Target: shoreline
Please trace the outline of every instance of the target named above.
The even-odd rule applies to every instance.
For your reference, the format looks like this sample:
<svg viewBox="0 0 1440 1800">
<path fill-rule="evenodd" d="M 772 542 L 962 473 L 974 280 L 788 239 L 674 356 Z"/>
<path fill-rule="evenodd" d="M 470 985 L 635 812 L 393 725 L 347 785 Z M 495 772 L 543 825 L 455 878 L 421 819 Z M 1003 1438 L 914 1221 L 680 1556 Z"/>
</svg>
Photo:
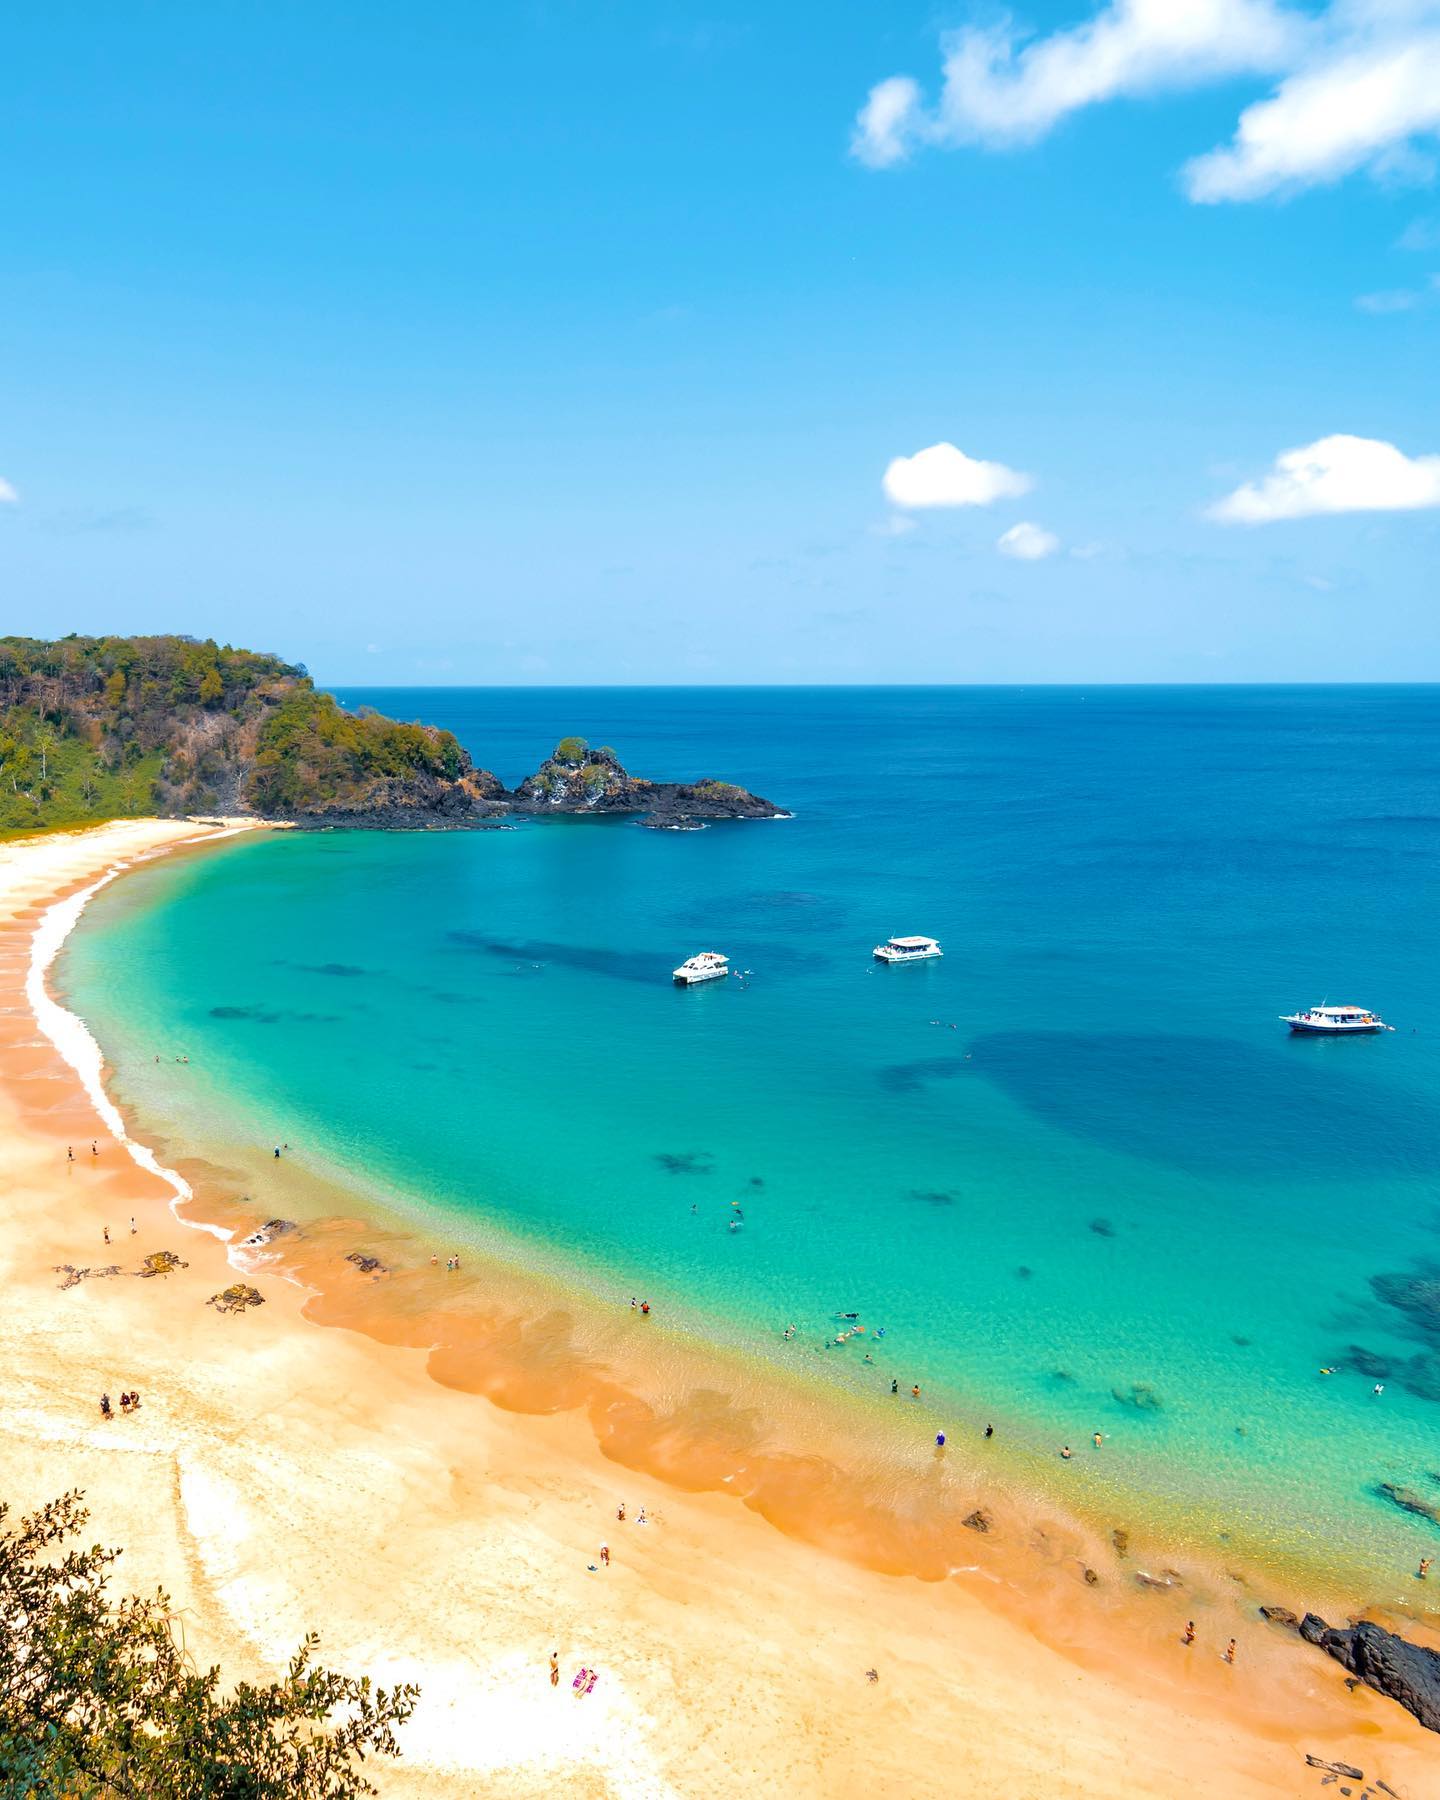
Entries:
<svg viewBox="0 0 1440 1800">
<path fill-rule="evenodd" d="M 136 1136 L 155 1146 L 204 1198 L 203 1221 L 225 1220 L 237 1272 L 286 1274 L 308 1292 L 307 1317 L 425 1350 L 431 1376 L 522 1414 L 583 1409 L 598 1442 L 623 1466 L 697 1490 L 723 1491 L 770 1517 L 778 1528 L 889 1573 L 943 1579 L 977 1507 L 998 1515 L 1001 1532 L 1018 1541 L 1036 1531 L 1070 1540 L 1082 1566 L 1128 1582 L 1179 1571 L 1173 1605 L 1205 1612 L 1240 1597 L 1346 1616 L 1362 1603 L 1425 1626 L 1427 1591 L 1400 1577 L 1427 1548 L 1416 1523 L 1417 1548 L 1362 1561 L 1309 1518 L 1266 1517 L 1161 1459 L 1090 1450 L 1087 1429 L 1048 1427 L 975 1392 L 927 1390 L 923 1404 L 882 1396 L 857 1368 L 811 1356 L 813 1330 L 791 1347 L 739 1330 L 651 1282 L 655 1310 L 640 1328 L 626 1311 L 618 1272 L 582 1252 L 536 1240 L 492 1216 L 468 1216 L 310 1144 L 272 1166 L 268 1131 L 253 1105 L 226 1113 L 224 1088 L 171 1114 L 139 1076 L 143 1099 L 117 1101 Z M 730 1418 L 683 1418 L 671 1397 L 689 1388 L 725 1397 Z M 276 1212 L 300 1225 L 275 1244 L 252 1241 Z M 458 1244 L 466 1255 L 461 1279 L 425 1268 Z M 362 1286 L 347 1259 L 383 1264 Z M 1081 1446 L 1070 1464 L 1056 1460 L 1062 1434 Z M 1118 1530 L 1129 1538 L 1129 1558 L 1115 1558 L 1110 1537 Z M 991 1416 L 1000 1429 L 982 1446 L 978 1421 Z M 937 1425 L 949 1438 L 943 1458 L 930 1455 Z M 870 1496 L 883 1496 L 888 1519 L 878 1527 Z M 267 1195 L 262 1207 L 229 1199 L 235 1193 Z M 996 1559 L 994 1534 L 982 1560 Z"/>
<path fill-rule="evenodd" d="M 662 1487 L 653 1475 L 619 1467 L 568 1418 L 579 1406 L 571 1391 L 557 1392 L 550 1414 L 510 1411 L 491 1387 L 448 1386 L 434 1367 L 434 1350 L 401 1335 L 399 1344 L 376 1341 L 363 1319 L 326 1295 L 283 1284 L 267 1293 L 265 1309 L 233 1321 L 187 1306 L 154 1348 L 161 1380 L 189 1386 L 204 1417 L 233 1406 L 236 1396 L 212 1392 L 216 1364 L 247 1393 L 259 1379 L 268 1393 L 277 1362 L 293 1379 L 285 1410 L 301 1417 L 303 1446 L 322 1468 L 337 1454 L 351 1463 L 359 1442 L 368 1463 L 365 1488 L 417 1497 L 407 1477 L 416 1458 L 429 1454 L 443 1472 L 448 1507 L 420 1505 L 384 1516 L 426 1519 L 425 1539 L 439 1551 L 441 1577 L 451 1556 L 464 1553 L 475 1511 L 495 1530 L 492 1547 L 502 1562 L 514 1561 L 517 1541 L 529 1576 L 546 1599 L 538 1636 L 497 1634 L 507 1644 L 491 1694 L 497 1727 L 513 1705 L 525 1715 L 537 1696 L 534 1731 L 553 1737 L 555 1724 L 539 1674 L 549 1649 L 550 1613 L 578 1583 L 584 1612 L 600 1579 L 615 1593 L 617 1569 L 591 1576 L 573 1545 L 575 1513 L 590 1533 L 625 1539 L 626 1562 L 638 1533 L 614 1523 L 613 1493 L 654 1489 L 653 1508 L 664 1523 L 643 1545 L 638 1565 L 654 1563 L 621 1608 L 619 1643 L 590 1649 L 630 1704 L 596 1706 L 583 1714 L 586 1735 L 593 1720 L 604 1721 L 603 1744 L 564 1735 L 567 1779 L 581 1766 L 602 1785 L 574 1790 L 607 1794 L 748 1792 L 747 1771 L 778 1772 L 800 1794 L 829 1788 L 837 1771 L 865 1780 L 872 1792 L 921 1795 L 959 1792 L 953 1774 L 940 1774 L 962 1743 L 966 1769 L 983 1768 L 986 1785 L 1023 1779 L 1034 1794 L 1179 1794 L 1220 1772 L 1229 1792 L 1295 1793 L 1307 1784 L 1302 1749 L 1355 1762 L 1370 1772 L 1382 1744 L 1386 1760 L 1377 1770 L 1400 1791 L 1434 1743 L 1405 1713 L 1377 1696 L 1349 1696 L 1337 1668 L 1258 1624 L 1242 1636 L 1243 1683 L 1204 1660 L 1176 1650 L 1169 1615 L 1160 1620 L 1149 1597 L 1119 1589 L 1107 1567 L 1104 1586 L 1092 1591 L 1068 1568 L 1056 1576 L 1052 1557 L 1070 1555 L 1064 1543 L 1032 1561 L 1052 1578 L 977 1563 L 963 1583 L 947 1560 L 925 1584 L 883 1575 L 812 1549 L 801 1536 L 770 1529 L 764 1506 L 733 1506 L 729 1494 Z M 260 1622 L 267 1612 L 255 1596 L 278 1586 L 290 1602 L 302 1594 L 313 1602 L 313 1621 L 326 1629 L 325 1655 L 340 1663 L 373 1654 L 369 1647 L 409 1642 L 404 1631 L 380 1630 L 371 1612 L 394 1612 L 391 1577 L 400 1588 L 427 1587 L 448 1631 L 417 1607 L 405 1609 L 418 1648 L 405 1660 L 384 1663 L 385 1679 L 404 1669 L 430 1682 L 431 1706 L 403 1736 L 410 1753 L 396 1772 L 381 1770 L 382 1792 L 526 1794 L 537 1745 L 513 1743 L 509 1761 L 480 1768 L 459 1758 L 455 1734 L 441 1728 L 435 1682 L 451 1689 L 450 1713 L 470 1706 L 454 1683 L 456 1659 L 473 1661 L 474 1637 L 495 1648 L 494 1613 L 457 1597 L 403 1542 L 371 1541 L 375 1583 L 338 1574 L 328 1550 L 310 1542 L 286 1493 L 294 1540 L 283 1546 L 289 1582 L 256 1565 L 253 1499 L 247 1533 L 227 1549 L 226 1520 L 247 1519 L 247 1498 L 230 1491 L 218 1508 L 214 1496 L 227 1490 L 226 1456 L 182 1420 L 165 1418 L 169 1454 L 187 1521 L 209 1512 L 213 1530 L 204 1532 L 194 1604 L 205 1620 L 204 1632 L 226 1647 L 226 1677 L 244 1674 L 246 1659 L 277 1654 Z M 192 1241 L 193 1263 L 209 1269 L 145 1284 L 90 1280 L 60 1296 L 52 1273 L 35 1265 L 32 1247 L 13 1230 L 6 1233 L 7 1272 L 45 1338 L 46 1315 L 68 1305 L 100 1339 L 121 1314 L 132 1331 L 148 1309 L 172 1313 L 179 1299 L 214 1284 L 222 1240 L 226 1243 L 223 1266 L 238 1266 L 228 1228 L 179 1215 L 191 1183 L 130 1138 L 122 1116 L 102 1089 L 99 1111 L 111 1143 L 126 1150 L 136 1172 L 120 1185 L 170 1184 L 173 1191 L 163 1210 L 201 1235 Z M 39 1198 L 27 1211 L 23 1199 L 15 1204 L 32 1233 L 63 1244 L 76 1224 L 43 1202 L 54 1186 L 102 1173 L 77 1169 L 46 1175 L 39 1165 L 56 1166 L 58 1138 L 46 1128 L 57 1120 L 95 1117 L 96 1097 L 73 1060 L 62 1065 L 81 1095 L 54 1093 L 67 1077 L 45 1072 L 33 1042 L 14 1043 L 7 1030 L 1 1090 L 25 1117 L 14 1152 Z M 67 1444 L 87 1462 L 131 1462 L 113 1452 L 122 1430 L 72 1427 L 57 1389 L 64 1386 L 46 1362 L 47 1346 L 18 1339 L 8 1353 L 52 1402 L 40 1463 L 57 1465 L 53 1492 L 76 1483 L 59 1475 L 60 1456 L 47 1451 Z M 102 871 L 84 892 L 62 882 L 12 918 L 8 893 L 0 887 L 0 930 L 10 951 L 13 925 L 28 931 L 24 992 L 29 1002 L 60 942 L 43 962 L 45 925 L 59 929 L 60 907 L 73 908 L 72 925 L 90 894 L 116 876 Z M 364 1537 L 351 1506 L 331 1494 L 329 1515 L 320 1497 L 330 1486 L 309 1462 L 298 1472 L 310 1526 L 333 1530 L 337 1513 Z M 882 1661 L 876 1638 L 905 1645 L 914 1676 L 898 1707 L 884 1670 L 874 1691 L 863 1680 L 864 1667 Z M 763 1654 L 769 1680 L 758 1697 L 750 1676 L 757 1633 L 788 1638 L 778 1662 Z M 711 1585 L 718 1566 L 732 1588 L 753 1589 L 760 1568 L 770 1605 L 781 1613 L 758 1612 Z M 798 1760 L 790 1739 L 804 1718 L 823 1720 L 827 1748 Z M 727 1754 L 714 1761 L 715 1703 L 709 1685 L 718 1678 L 725 1684 Z M 609 1396 L 607 1418 L 614 1431 L 645 1432 L 623 1393 Z M 530 1598 L 501 1583 L 487 1597 L 511 1626 Z M 265 1434 L 264 1459 L 279 1467 L 300 1454 L 284 1432 Z M 952 1693 L 949 1665 L 935 1666 L 935 1643 L 981 1680 Z M 773 1720 L 773 1759 L 745 1746 L 756 1717 Z M 704 1670 L 701 1693 L 676 1710 L 681 1662 L 692 1676 Z M 38 1114 L 23 1104 L 31 1080 L 53 1086 Z M 123 1530 L 104 1521 L 97 1506 L 94 1526 L 100 1536 L 130 1542 Z M 284 1271 L 269 1262 L 249 1276 L 258 1283 L 288 1271 L 292 1285 L 303 1270 Z M 699 1745 L 710 1745 L 708 1772 L 698 1783 L 692 1772 Z M 829 1647 L 838 1639 L 854 1647 L 841 1675 Z M 671 1544 L 687 1537 L 694 1560 L 672 1565 Z M 1193 1741 L 1174 1743 L 1176 1707 L 1185 1715 Z M 523 1492 L 524 1505 L 493 1506 L 496 1471 L 501 1492 L 510 1501 Z M 10 1068 L 14 1051 L 29 1051 L 30 1074 Z M 648 1681 L 618 1673 L 617 1663 L 642 1665 Z M 156 1547 L 163 1578 L 177 1586 L 166 1556 Z M 322 1395 L 341 1395 L 338 1418 L 322 1402 Z M 334 1387 L 334 1378 L 342 1369 L 360 1388 Z M 157 1423 L 147 1405 L 139 1431 L 148 1435 Z M 473 1391 L 487 1393 L 498 1405 L 477 1409 Z M 561 1570 L 549 1562 L 559 1544 L 568 1544 Z M 514 1321 L 496 1321 L 492 1336 L 504 1339 Z M 1123 1784 L 1112 1761 L 1123 1748 L 1126 1761 Z M 463 1786 L 445 1785 L 457 1768 L 467 1769 Z M 29 1505 L 49 1491 L 42 1485 L 22 1497 Z M 482 1364 L 495 1345 L 471 1345 Z M 1071 1710 L 1077 1683 L 1086 1690 L 1083 1705 Z M 513 1667 L 521 1655 L 533 1656 L 534 1668 Z M 128 835 L 138 841 L 148 828 L 138 821 Z M 293 1606 L 276 1602 L 276 1612 L 298 1617 Z M 317 1334 L 312 1322 L 346 1328 Z M 1048 1732 L 1035 1717 L 1043 1708 L 1052 1723 Z M 862 1720 L 872 1710 L 877 1715 L 868 1736 Z M 375 1397 L 369 1405 L 348 1398 L 356 1392 Z M 388 1417 L 389 1430 L 376 1428 L 376 1416 Z M 664 1639 L 667 1655 L 658 1655 L 654 1638 Z M 95 1135 L 70 1125 L 77 1140 Z M 954 1627 L 955 1642 L 935 1635 Z M 6 1320 L 5 1340 L 15 1332 L 14 1320 Z M 1088 1746 L 1089 1756 L 1075 1754 L 1076 1743 Z M 538 1495 L 535 1468 L 545 1470 Z M 582 1710 L 570 1705 L 566 1725 Z M 9 860 L 24 852 L 7 845 Z M 857 1606 L 865 1626 L 856 1631 Z M 1199 1751 L 1204 1773 L 1191 1759 Z"/>
</svg>

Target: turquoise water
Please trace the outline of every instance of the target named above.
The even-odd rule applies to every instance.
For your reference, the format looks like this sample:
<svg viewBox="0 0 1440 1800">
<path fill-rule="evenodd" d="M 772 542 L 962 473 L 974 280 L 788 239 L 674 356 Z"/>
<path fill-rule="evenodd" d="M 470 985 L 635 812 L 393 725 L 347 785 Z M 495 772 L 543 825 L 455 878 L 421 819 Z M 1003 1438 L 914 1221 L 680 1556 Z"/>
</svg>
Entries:
<svg viewBox="0 0 1440 1800">
<path fill-rule="evenodd" d="M 276 836 L 136 873 L 98 898 L 64 956 L 59 981 L 106 1048 L 119 1097 L 194 1144 L 288 1142 L 299 1161 L 364 1177 L 421 1220 L 436 1244 L 526 1244 L 606 1300 L 643 1292 L 670 1322 L 794 1359 L 815 1384 L 924 1386 L 928 1417 L 964 1434 L 988 1417 L 1040 1447 L 1077 1446 L 1076 1481 L 1106 1481 L 1237 1546 L 1287 1546 L 1366 1569 L 1395 1591 L 1440 1531 L 1375 1494 L 1382 1479 L 1440 1498 L 1440 1314 L 1403 1281 L 1440 1268 L 1440 966 L 1432 946 L 1440 883 L 1440 693 L 1428 688 L 1349 689 L 342 692 L 449 726 L 506 780 L 519 779 L 564 731 L 611 743 L 641 773 L 732 776 L 796 811 L 795 819 L 670 835 L 619 821 L 541 821 L 493 834 Z M 1276 1015 L 1325 998 L 1374 1006 L 1398 1027 L 1393 1036 L 1335 1042 L 1290 1039 Z M 679 992 L 668 971 L 700 948 L 723 949 L 750 979 Z M 934 933 L 944 961 L 885 969 L 869 950 L 891 932 Z M 886 1332 L 866 1367 L 858 1344 L 815 1353 L 848 1309 Z M 1350 1346 L 1386 1367 L 1382 1397 Z"/>
</svg>

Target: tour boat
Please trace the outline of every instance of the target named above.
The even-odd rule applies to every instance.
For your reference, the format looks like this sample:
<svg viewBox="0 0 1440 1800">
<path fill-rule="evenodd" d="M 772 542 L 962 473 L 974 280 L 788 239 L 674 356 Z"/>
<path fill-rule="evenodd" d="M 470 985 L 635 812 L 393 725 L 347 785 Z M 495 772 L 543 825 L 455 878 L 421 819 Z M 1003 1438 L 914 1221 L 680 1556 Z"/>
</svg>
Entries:
<svg viewBox="0 0 1440 1800">
<path fill-rule="evenodd" d="M 886 943 L 876 946 L 873 953 L 876 959 L 889 963 L 898 963 L 942 956 L 941 947 L 934 938 L 923 936 L 901 936 L 890 938 Z"/>
<path fill-rule="evenodd" d="M 1292 1015 L 1282 1016 L 1282 1021 L 1288 1025 L 1293 1033 L 1327 1035 L 1350 1034 L 1371 1034 L 1395 1030 L 1370 1011 L 1353 1005 L 1335 1006 L 1323 1004 Z"/>
<path fill-rule="evenodd" d="M 713 952 L 703 952 L 689 958 L 673 971 L 673 980 L 680 985 L 691 985 L 727 976 L 730 972 L 727 956 Z"/>
</svg>

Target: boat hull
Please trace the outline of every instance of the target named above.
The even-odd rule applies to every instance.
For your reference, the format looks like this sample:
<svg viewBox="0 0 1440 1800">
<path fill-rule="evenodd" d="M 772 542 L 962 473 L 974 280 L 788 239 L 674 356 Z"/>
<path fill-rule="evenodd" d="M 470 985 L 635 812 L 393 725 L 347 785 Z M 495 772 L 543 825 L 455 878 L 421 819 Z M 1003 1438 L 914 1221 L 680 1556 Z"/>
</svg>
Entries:
<svg viewBox="0 0 1440 1800">
<path fill-rule="evenodd" d="M 1394 1029 L 1382 1023 L 1342 1024 L 1318 1024 L 1291 1020 L 1286 1021 L 1292 1034 L 1329 1036 L 1338 1035 L 1375 1035 Z"/>
<path fill-rule="evenodd" d="M 682 974 L 677 972 L 673 978 L 675 985 L 684 986 L 696 985 L 711 981 L 727 978 L 729 971 L 725 969 L 693 974 Z"/>
<path fill-rule="evenodd" d="M 908 963 L 939 958 L 943 953 L 938 949 L 909 953 L 888 952 L 882 948 L 878 948 L 873 952 L 875 960 L 891 964 Z"/>
</svg>

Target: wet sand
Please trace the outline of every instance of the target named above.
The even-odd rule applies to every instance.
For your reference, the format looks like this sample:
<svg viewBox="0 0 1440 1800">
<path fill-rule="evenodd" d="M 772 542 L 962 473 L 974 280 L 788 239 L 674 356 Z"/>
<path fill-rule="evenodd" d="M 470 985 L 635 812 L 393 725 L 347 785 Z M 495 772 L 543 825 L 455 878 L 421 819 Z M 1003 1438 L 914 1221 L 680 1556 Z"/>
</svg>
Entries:
<svg viewBox="0 0 1440 1800">
<path fill-rule="evenodd" d="M 188 1642 L 235 1677 L 276 1670 L 307 1627 L 319 1628 L 331 1663 L 424 1687 L 399 1766 L 376 1773 L 390 1795 L 731 1796 L 772 1781 L 803 1797 L 857 1781 L 876 1795 L 1289 1795 L 1320 1790 L 1305 1751 L 1353 1763 L 1406 1796 L 1426 1793 L 1436 1741 L 1390 1701 L 1344 1688 L 1341 1669 L 1253 1616 L 1260 1592 L 1208 1595 L 1200 1644 L 1179 1644 L 1189 1594 L 1139 1589 L 1134 1564 L 1077 1522 L 995 1497 L 996 1531 L 918 1529 L 888 1493 L 857 1507 L 854 1464 L 758 1438 L 750 1415 L 677 1355 L 664 1393 L 641 1400 L 621 1347 L 578 1342 L 574 1322 L 545 1286 L 515 1277 L 504 1303 L 473 1292 L 436 1337 L 445 1280 L 400 1243 L 378 1282 L 342 1259 L 360 1248 L 388 1260 L 384 1236 L 344 1211 L 270 1247 L 251 1276 L 266 1304 L 236 1317 L 205 1304 L 238 1276 L 219 1238 L 176 1222 L 169 1188 L 119 1149 L 72 1070 L 39 1031 L 24 996 L 33 932 L 48 906 L 124 857 L 194 840 L 196 827 L 139 822 L 0 847 L 0 1348 L 9 1377 L 0 1426 L 4 1495 L 20 1508 L 80 1485 L 94 1514 L 88 1535 L 127 1546 L 119 1579 L 140 1590 L 163 1582 L 184 1610 Z M 196 1217 L 246 1232 L 256 1223 L 213 1172 L 186 1164 Z M 102 1423 L 97 1396 L 139 1388 L 140 1413 Z M 142 1256 L 166 1248 L 188 1263 L 168 1276 L 136 1278 Z M 106 1267 L 122 1271 L 62 1288 L 56 1265 Z M 600 1670 L 595 1692 L 577 1700 L 569 1681 L 581 1663 Z M 1233 1631 L 1241 1647 L 1233 1670 L 1218 1655 Z M 562 1687 L 548 1683 L 550 1650 L 561 1655 Z"/>
</svg>

